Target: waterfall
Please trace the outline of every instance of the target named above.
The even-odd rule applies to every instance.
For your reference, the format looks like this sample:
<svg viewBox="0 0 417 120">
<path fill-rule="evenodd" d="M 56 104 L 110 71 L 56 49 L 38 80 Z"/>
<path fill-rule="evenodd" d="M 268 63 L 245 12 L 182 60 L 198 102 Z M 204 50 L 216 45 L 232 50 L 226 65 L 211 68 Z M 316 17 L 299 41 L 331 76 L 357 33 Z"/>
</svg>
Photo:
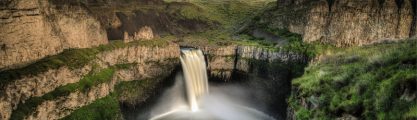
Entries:
<svg viewBox="0 0 417 120">
<path fill-rule="evenodd" d="M 155 107 L 151 111 L 149 115 L 143 114 L 144 117 L 139 117 L 139 119 L 162 120 L 259 120 L 273 120 L 275 119 L 253 108 L 248 107 L 249 105 L 239 99 L 245 97 L 237 95 L 242 92 L 245 93 L 246 88 L 241 89 L 234 86 L 218 86 L 210 88 L 211 90 L 210 94 L 208 94 L 209 90 L 207 73 L 205 60 L 202 51 L 197 49 L 187 49 L 181 49 L 181 53 L 180 57 L 182 68 L 182 72 L 178 72 L 175 78 L 176 81 L 174 86 L 166 91 L 162 96 Z"/>
<path fill-rule="evenodd" d="M 198 103 L 198 99 L 209 92 L 206 68 L 206 64 L 205 61 L 204 56 L 201 50 L 193 49 L 181 49 L 181 55 L 180 57 L 183 70 L 187 96 L 188 103 L 191 109 L 191 111 L 198 111 L 199 109 Z"/>
</svg>

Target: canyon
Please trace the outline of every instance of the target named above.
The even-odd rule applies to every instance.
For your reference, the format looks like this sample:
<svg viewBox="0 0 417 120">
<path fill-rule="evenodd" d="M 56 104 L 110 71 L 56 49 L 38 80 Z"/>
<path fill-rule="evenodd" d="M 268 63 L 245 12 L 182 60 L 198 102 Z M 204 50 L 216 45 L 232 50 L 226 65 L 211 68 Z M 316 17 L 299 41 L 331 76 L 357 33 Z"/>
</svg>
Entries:
<svg viewBox="0 0 417 120">
<path fill-rule="evenodd" d="M 406 40 L 417 38 L 417 29 L 416 0 L 280 0 L 264 5 L 265 9 L 253 17 L 248 14 L 242 24 L 238 22 L 233 24 L 219 20 L 222 16 L 205 16 L 206 12 L 212 10 L 191 1 L 186 2 L 155 0 L 120 1 L 116 0 L 91 0 L 79 1 L 57 0 L 0 0 L 0 108 L 0 119 L 66 119 L 100 100 L 113 99 L 114 104 L 134 109 L 149 101 L 159 92 L 162 87 L 178 70 L 180 65 L 180 49 L 187 47 L 200 49 L 206 58 L 209 81 L 218 84 L 237 84 L 259 91 L 263 94 L 251 94 L 253 100 L 266 104 L 262 110 L 276 119 L 302 119 L 298 115 L 306 109 L 315 110 L 320 109 L 312 99 L 317 100 L 316 95 L 304 93 L 309 90 L 301 83 L 311 70 L 319 65 L 327 65 L 329 59 L 338 61 L 332 51 L 318 52 L 313 55 L 308 54 L 315 52 L 317 46 L 311 46 L 306 44 L 332 45 L 335 51 L 349 47 L 368 46 L 386 43 L 398 43 L 402 45 Z M 335 118 L 360 118 L 360 113 L 337 109 Z M 414 88 L 401 83 L 405 92 L 401 94 L 413 100 Z M 117 107 L 115 119 L 127 119 L 122 110 Z M 398 64 L 408 64 L 408 59 L 413 59 L 414 53 L 409 51 L 410 58 L 406 57 Z M 288 31 L 289 37 L 275 31 Z M 259 36 L 268 38 L 271 43 L 263 41 Z M 252 35 L 249 41 L 243 35 Z M 414 43 L 403 48 L 413 48 Z M 290 41 L 295 38 L 303 41 Z M 213 0 L 208 2 L 217 5 Z M 230 30 L 237 34 L 229 34 Z M 292 84 L 294 78 L 297 82 Z M 229 28 L 224 26 L 235 26 Z"/>
</svg>

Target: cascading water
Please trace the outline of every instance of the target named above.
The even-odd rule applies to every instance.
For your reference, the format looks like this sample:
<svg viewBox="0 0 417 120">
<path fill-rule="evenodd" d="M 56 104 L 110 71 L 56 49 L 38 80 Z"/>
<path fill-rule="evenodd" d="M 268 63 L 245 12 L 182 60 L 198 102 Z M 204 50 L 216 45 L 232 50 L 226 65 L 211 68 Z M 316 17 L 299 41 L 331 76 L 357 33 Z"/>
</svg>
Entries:
<svg viewBox="0 0 417 120">
<path fill-rule="evenodd" d="M 204 56 L 201 50 L 188 48 L 186 49 L 181 49 L 181 56 L 180 56 L 182 68 L 182 72 L 177 73 L 175 85 L 164 93 L 156 105 L 149 114 L 150 120 L 202 120 L 212 119 L 221 120 L 273 120 L 275 119 L 255 109 L 247 107 L 251 105 L 246 103 L 237 96 L 233 96 L 233 95 L 245 93 L 245 89 L 237 88 L 233 86 L 212 87 L 209 95 L 209 88 L 206 65 Z M 234 92 L 231 94 L 226 94 L 226 93 Z"/>
<path fill-rule="evenodd" d="M 180 57 L 183 70 L 185 79 L 187 98 L 192 111 L 196 111 L 199 109 L 197 101 L 198 99 L 209 92 L 207 76 L 206 69 L 206 64 L 204 58 L 204 56 L 201 50 L 187 49 L 183 49 L 181 52 L 181 57 Z"/>
</svg>

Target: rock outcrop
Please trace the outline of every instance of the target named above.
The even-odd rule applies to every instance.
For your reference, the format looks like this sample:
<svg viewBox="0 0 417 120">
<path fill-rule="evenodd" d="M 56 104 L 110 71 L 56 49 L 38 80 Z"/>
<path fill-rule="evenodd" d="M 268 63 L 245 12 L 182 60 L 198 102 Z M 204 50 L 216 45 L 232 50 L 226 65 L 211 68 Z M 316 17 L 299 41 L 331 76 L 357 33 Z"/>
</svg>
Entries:
<svg viewBox="0 0 417 120">
<path fill-rule="evenodd" d="M 115 87 L 119 82 L 123 81 L 144 80 L 142 79 L 156 78 L 160 79 L 166 77 L 171 74 L 173 70 L 178 63 L 178 61 L 175 62 L 171 61 L 167 61 L 161 60 L 159 65 L 153 64 L 143 64 L 135 66 L 130 69 L 117 71 L 110 82 L 103 83 L 92 88 L 91 88 L 86 92 L 79 91 L 71 93 L 67 96 L 61 97 L 55 100 L 48 101 L 44 102 L 38 106 L 37 106 L 35 111 L 25 119 L 31 120 L 48 119 L 59 119 L 64 117 L 72 113 L 73 111 L 78 109 L 93 102 L 98 99 L 108 96 L 112 92 L 114 91 Z"/>
<path fill-rule="evenodd" d="M 388 40 L 393 41 L 400 40 L 416 36 L 416 0 L 278 0 L 276 8 L 268 11 L 260 17 L 259 23 L 267 26 L 272 29 L 287 29 L 292 32 L 298 33 L 303 35 L 303 41 L 310 42 L 318 41 L 322 43 L 329 43 L 338 46 L 344 46 L 361 45 L 384 41 Z"/>
<path fill-rule="evenodd" d="M 148 39 L 154 37 L 170 35 L 176 35 L 200 32 L 209 28 L 212 28 L 212 25 L 206 21 L 198 19 L 189 18 L 181 14 L 181 12 L 189 10 L 199 9 L 199 7 L 193 4 L 188 3 L 174 2 L 166 3 L 161 0 L 150 0 L 122 1 L 114 1 L 112 0 L 107 2 L 101 3 L 96 1 L 92 2 L 86 3 L 87 7 L 91 8 L 92 14 L 99 20 L 102 25 L 106 30 L 109 40 L 120 40 L 128 38 L 136 40 L 139 39 Z M 150 34 L 150 30 L 152 31 L 152 35 Z"/>
<path fill-rule="evenodd" d="M 130 42 L 136 40 L 149 40 L 154 39 L 154 34 L 152 28 L 148 27 L 150 26 L 145 26 L 141 28 L 140 28 L 138 32 L 135 32 L 133 36 L 129 36 L 128 32 L 124 32 L 124 36 L 123 40 L 126 42 Z"/>
<path fill-rule="evenodd" d="M 8 69 L 22 66 L 40 59 L 46 56 L 60 53 L 63 49 L 72 48 L 85 48 L 107 43 L 107 37 L 99 22 L 89 14 L 89 12 L 82 6 L 62 6 L 58 7 L 46 0 L 7 0 L 1 2 L 0 11 L 0 70 Z"/>
<path fill-rule="evenodd" d="M 178 59 L 180 53 L 179 46 L 174 44 L 170 44 L 163 47 L 141 46 L 129 46 L 97 54 L 95 59 L 79 69 L 69 69 L 68 67 L 64 66 L 57 69 L 51 69 L 43 73 L 35 75 L 23 76 L 19 79 L 14 80 L 6 85 L 2 85 L 0 97 L 0 105 L 2 109 L 0 115 L 2 119 L 9 119 L 12 112 L 15 109 L 23 102 L 32 97 L 39 97 L 53 91 L 58 87 L 71 83 L 75 83 L 79 82 L 81 78 L 98 68 L 104 69 L 119 64 L 135 64 L 134 69 L 116 71 L 116 74 L 111 82 L 96 86 L 87 93 L 73 93 L 57 100 L 44 102 L 36 108 L 36 115 L 28 117 L 35 119 L 59 119 L 70 113 L 77 108 L 92 102 L 96 99 L 103 97 L 113 90 L 114 82 L 125 80 L 138 80 L 148 78 L 157 77 L 162 74 L 170 74 L 176 64 L 178 64 L 178 60 L 176 61 L 170 59 Z M 154 62 L 161 66 L 152 66 Z"/>
<path fill-rule="evenodd" d="M 289 52 L 269 50 L 267 49 L 253 46 L 229 45 L 231 46 L 209 47 L 201 47 L 207 57 L 208 68 L 210 76 L 218 78 L 222 80 L 226 80 L 227 82 L 231 78 L 234 71 L 240 71 L 249 73 L 252 65 L 251 60 L 256 60 L 270 62 L 277 60 L 284 62 L 293 62 L 297 61 L 300 62 L 304 62 L 308 59 L 303 55 Z"/>
</svg>

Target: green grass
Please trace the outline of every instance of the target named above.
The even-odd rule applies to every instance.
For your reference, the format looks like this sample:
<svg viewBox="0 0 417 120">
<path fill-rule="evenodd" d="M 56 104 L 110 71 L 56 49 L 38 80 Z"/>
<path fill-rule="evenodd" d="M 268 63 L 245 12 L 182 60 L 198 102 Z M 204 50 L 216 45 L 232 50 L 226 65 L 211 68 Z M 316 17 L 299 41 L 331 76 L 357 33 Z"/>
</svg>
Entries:
<svg viewBox="0 0 417 120">
<path fill-rule="evenodd" d="M 417 118 L 417 105 L 414 105 L 414 106 L 410 108 L 410 109 L 405 115 L 406 118 L 409 119 L 413 118 Z"/>
<path fill-rule="evenodd" d="M 105 51 L 109 51 L 117 49 L 136 46 L 157 47 L 163 47 L 169 44 L 168 40 L 177 39 L 171 36 L 162 38 L 153 40 L 143 41 L 134 41 L 129 43 L 125 43 L 121 41 L 114 41 L 106 45 L 101 45 L 97 47 L 92 48 L 78 49 L 68 49 L 57 55 L 47 57 L 40 60 L 34 63 L 22 68 L 3 71 L 0 72 L 0 88 L 3 88 L 15 80 L 20 79 L 23 77 L 36 75 L 47 71 L 52 69 L 56 69 L 60 68 L 64 66 L 68 67 L 71 69 L 77 69 L 83 67 L 96 58 L 98 54 Z"/>
<path fill-rule="evenodd" d="M 225 28 L 231 28 L 241 23 L 245 20 L 249 19 L 264 7 L 268 3 L 274 0 L 260 0 L 254 1 L 250 0 L 228 1 L 217 1 L 195 0 L 191 0 L 187 2 L 194 4 L 196 6 L 186 7 L 180 11 L 181 14 L 187 18 L 192 19 L 198 19 L 202 20 L 206 19 L 212 21 L 216 21 L 220 23 Z M 173 3 L 180 2 L 179 0 L 165 0 L 166 2 Z"/>
<path fill-rule="evenodd" d="M 210 14 L 199 6 L 196 5 L 191 3 L 185 2 L 172 2 L 168 3 L 168 9 L 166 9 L 169 14 L 176 15 L 176 19 L 177 18 L 181 20 L 194 20 L 204 22 L 212 26 L 219 22 L 218 19 L 214 19 Z"/>
<path fill-rule="evenodd" d="M 411 118 L 415 119 L 415 107 L 417 104 L 415 99 L 409 100 L 410 95 L 415 94 L 415 87 L 413 88 L 417 83 L 417 49 L 417 40 L 406 40 L 406 41 L 395 43 L 370 45 L 361 47 L 354 47 L 322 50 L 320 59 L 310 64 L 305 71 L 303 76 L 293 80 L 293 85 L 298 89 L 296 93 L 293 93 L 289 101 L 290 107 L 296 111 L 297 118 L 309 118 L 332 119 L 340 117 L 344 114 L 349 114 L 360 118 L 369 119 L 402 119 Z M 306 108 L 301 105 L 301 98 L 306 99 L 309 104 L 315 104 L 319 108 Z M 406 93 L 407 90 L 412 93 Z"/>
<path fill-rule="evenodd" d="M 20 120 L 32 113 L 33 113 L 37 106 L 38 106 L 42 103 L 49 100 L 54 100 L 60 97 L 68 96 L 71 93 L 78 91 L 86 92 L 87 91 L 94 86 L 95 86 L 102 83 L 109 82 L 112 78 L 115 71 L 115 68 L 111 67 L 106 69 L 101 70 L 96 73 L 90 73 L 84 77 L 78 82 L 77 83 L 73 83 L 58 87 L 55 90 L 44 95 L 39 97 L 33 97 L 27 100 L 23 103 L 20 103 L 17 108 L 12 112 L 11 119 L 14 120 Z"/>
<path fill-rule="evenodd" d="M 118 104 L 122 101 L 125 102 L 129 102 L 133 103 L 145 101 L 154 92 L 155 86 L 161 81 L 157 79 L 145 79 L 143 80 L 139 80 L 123 82 L 118 83 L 115 87 L 115 91 L 109 95 L 101 99 L 99 99 L 88 105 L 76 110 L 69 115 L 62 119 L 65 120 L 81 120 L 79 119 L 88 120 L 111 120 L 122 119 L 122 114 L 120 110 L 120 105 Z"/>
<path fill-rule="evenodd" d="M 212 21 L 218 21 L 223 26 L 216 30 L 209 30 L 202 33 L 198 33 L 186 36 L 183 41 L 188 44 L 203 46 L 209 45 L 216 46 L 240 45 L 253 46 L 275 51 L 286 51 L 305 55 L 312 58 L 317 54 L 322 47 L 330 47 L 317 43 L 303 43 L 301 35 L 289 32 L 287 29 L 281 29 L 270 27 L 270 25 L 259 23 L 254 16 L 256 14 L 271 9 L 275 9 L 276 2 L 269 0 L 253 1 L 249 0 L 229 1 L 215 1 L 217 2 L 201 0 L 192 0 L 187 2 L 194 4 L 193 8 L 184 8 L 182 12 L 183 16 L 188 16 L 189 19 L 208 19 Z M 267 32 L 272 33 L 285 39 L 288 40 L 288 44 L 280 47 L 276 47 L 277 43 L 252 37 L 244 34 L 242 35 L 235 35 L 233 32 L 244 24 L 251 20 L 254 20 L 255 24 Z M 179 0 L 164 0 L 168 2 L 175 3 Z"/>
<path fill-rule="evenodd" d="M 134 103 L 142 102 L 146 100 L 146 99 L 150 97 L 151 93 L 153 93 L 156 86 L 160 81 L 160 79 L 145 79 L 143 80 L 137 80 L 133 81 L 123 82 L 120 83 L 115 86 L 115 92 L 118 94 L 118 98 L 123 101 L 125 102 Z"/>
<path fill-rule="evenodd" d="M 81 108 L 76 110 L 69 115 L 61 119 L 64 120 L 117 120 L 122 119 L 122 115 L 120 109 L 119 103 L 117 99 L 117 95 L 115 93 L 111 93 L 111 94 L 103 98 L 97 100 L 90 104 L 86 106 L 81 107 Z"/>
<path fill-rule="evenodd" d="M 285 39 L 288 43 L 279 46 L 275 46 L 277 45 L 277 43 L 266 40 L 261 39 L 245 34 L 241 34 L 240 36 L 240 40 L 236 41 L 241 45 L 256 46 L 276 51 L 280 51 L 296 53 L 299 54 L 304 55 L 309 58 L 313 58 L 318 54 L 330 49 L 334 50 L 339 49 L 334 46 L 320 43 L 307 43 L 303 42 L 302 36 L 299 34 L 293 33 L 289 31 L 286 29 L 273 29 L 265 28 L 264 30 L 275 35 L 281 37 L 279 38 Z"/>
</svg>

